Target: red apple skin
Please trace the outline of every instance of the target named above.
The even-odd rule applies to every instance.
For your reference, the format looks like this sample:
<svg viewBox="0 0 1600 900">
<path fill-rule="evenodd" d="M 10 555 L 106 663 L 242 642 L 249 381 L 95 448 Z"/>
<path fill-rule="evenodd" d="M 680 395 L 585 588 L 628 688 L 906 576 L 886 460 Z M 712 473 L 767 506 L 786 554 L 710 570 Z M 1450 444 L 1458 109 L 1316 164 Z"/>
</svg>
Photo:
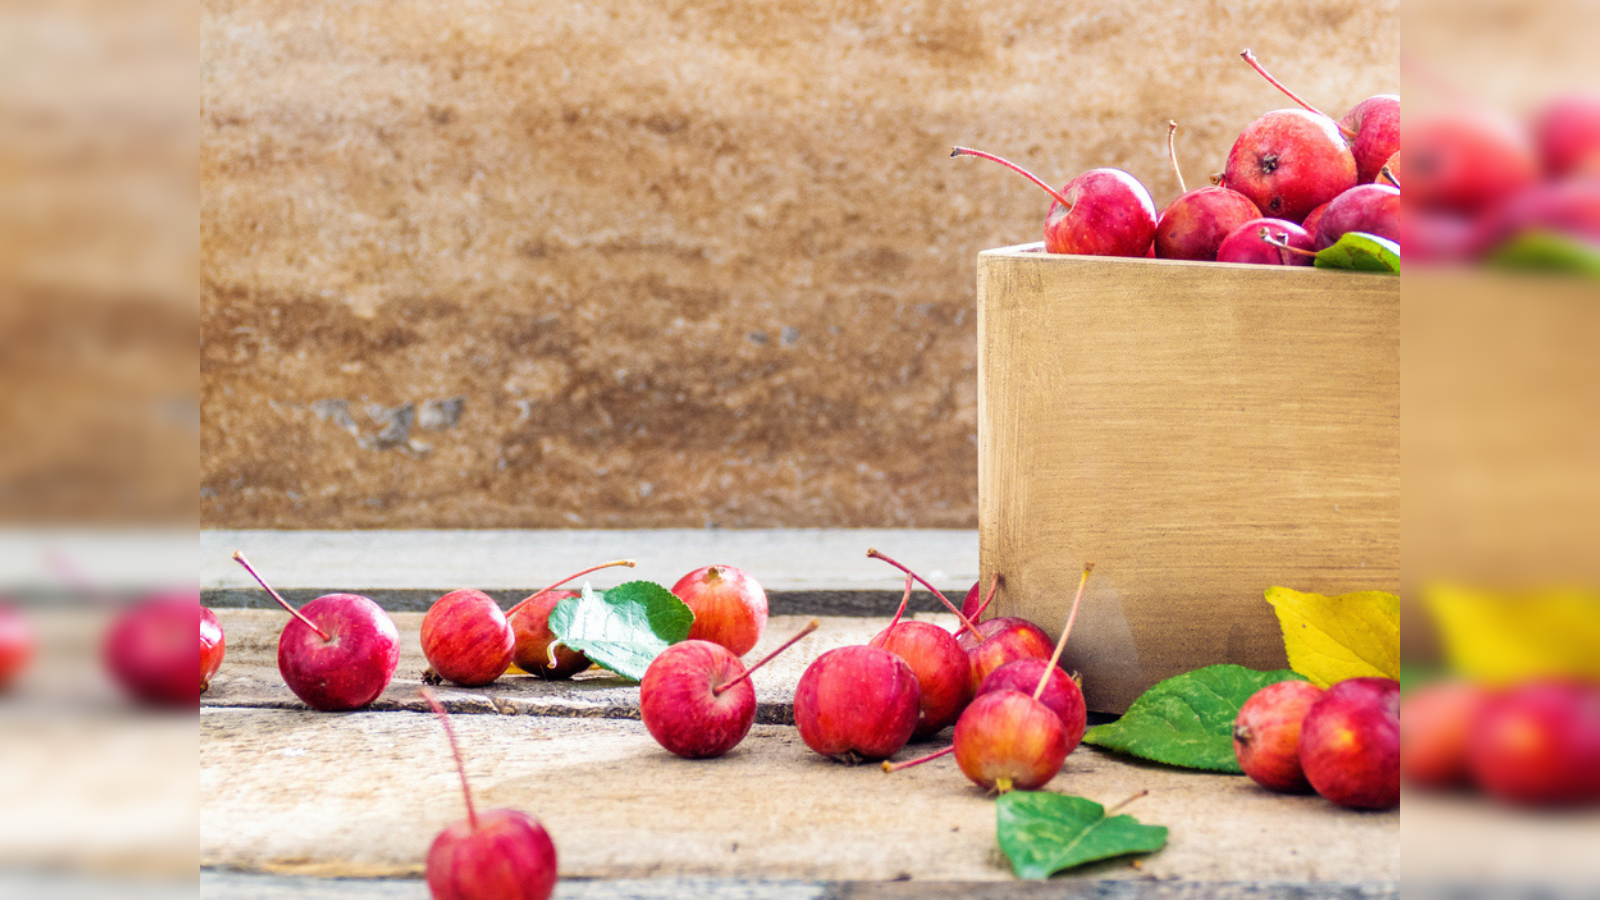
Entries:
<svg viewBox="0 0 1600 900">
<path fill-rule="evenodd" d="M 1328 688 L 1307 713 L 1301 728 L 1299 753 L 1301 765 L 1309 784 L 1323 797 L 1346 808 L 1385 810 L 1399 805 L 1399 682 L 1378 676 L 1347 679 Z"/>
<path fill-rule="evenodd" d="M 555 666 L 550 665 L 550 645 L 559 639 L 549 628 L 548 621 L 551 612 L 562 600 L 580 596 L 579 592 L 559 590 L 549 592 L 527 599 L 526 604 L 509 617 L 514 639 L 512 662 L 522 670 L 547 680 L 566 680 L 592 666 L 591 661 L 582 653 L 562 645 L 555 648 Z"/>
<path fill-rule="evenodd" d="M 976 698 L 957 723 L 954 735 L 955 758 L 963 773 L 976 784 L 990 790 L 1035 790 L 1044 786 L 1059 772 L 1070 750 L 1061 719 L 1053 710 L 1020 691 L 999 689 Z"/>
<path fill-rule="evenodd" d="M 7 604 L 0 603 L 0 691 L 5 691 L 28 665 L 35 653 L 36 639 L 31 625 L 19 610 Z"/>
<path fill-rule="evenodd" d="M 291 618 L 279 637 L 278 658 L 280 673 L 292 691 L 312 708 L 322 711 L 347 711 L 367 706 L 380 695 L 390 682 L 399 661 L 399 636 L 393 621 L 376 603 L 361 595 L 337 593 L 322 596 L 301 607 L 299 612 L 333 638 L 325 642 L 321 636 L 297 618 Z"/>
<path fill-rule="evenodd" d="M 1157 223 L 1154 204 L 1146 188 L 1130 174 L 1117 169 L 1099 168 L 1081 174 L 1067 183 L 1059 193 L 1073 205 L 1069 209 L 1054 201 L 1048 213 L 1044 234 L 1046 250 L 1051 253 L 1103 256 L 1142 257 L 1149 251 Z"/>
<path fill-rule="evenodd" d="M 1322 688 L 1305 681 L 1284 681 L 1269 685 L 1258 691 L 1243 704 L 1234 725 L 1233 742 L 1237 760 L 1247 776 L 1269 790 L 1287 793 L 1304 793 L 1312 790 L 1300 763 L 1300 739 L 1303 721 L 1311 707 L 1324 693 Z"/>
<path fill-rule="evenodd" d="M 199 625 L 200 669 L 200 693 L 204 694 L 208 689 L 211 680 L 220 668 L 225 654 L 225 635 L 215 614 L 209 609 L 202 606 Z"/>
<path fill-rule="evenodd" d="M 1315 235 L 1316 249 L 1320 250 L 1332 245 L 1345 234 L 1352 232 L 1362 232 L 1400 242 L 1402 236 L 1400 224 L 1401 204 L 1401 191 L 1388 184 L 1362 184 L 1348 190 L 1329 203 L 1318 223 L 1318 230 Z"/>
<path fill-rule="evenodd" d="M 917 725 L 920 708 L 920 693 L 915 674 L 902 658 L 879 648 L 857 645 L 828 651 L 810 665 L 798 683 L 794 699 L 795 719 L 801 738 L 816 752 L 845 763 L 884 759 L 899 751 L 908 742 Z"/>
<path fill-rule="evenodd" d="M 1536 185 L 1519 192 L 1480 217 L 1471 240 L 1475 255 L 1487 254 L 1525 232 L 1539 230 L 1556 232 L 1594 244 L 1600 244 L 1600 180 L 1555 182 Z"/>
<path fill-rule="evenodd" d="M 1474 782 L 1492 797 L 1510 804 L 1555 806 L 1600 801 L 1600 686 L 1563 681 L 1537 681 L 1512 688 L 1486 702 L 1473 721 L 1468 740 L 1468 763 Z"/>
<path fill-rule="evenodd" d="M 200 694 L 199 685 L 192 680 L 200 658 L 200 648 L 193 642 L 200 623 L 202 608 L 195 594 L 176 593 L 151 596 L 120 613 L 113 623 L 105 641 L 104 658 L 109 671 L 126 692 L 139 702 L 154 706 L 197 707 Z"/>
<path fill-rule="evenodd" d="M 1298 109 L 1281 109 L 1264 114 L 1245 129 L 1231 148 L 1221 184 L 1243 194 L 1259 208 L 1260 215 L 1301 223 L 1310 211 L 1356 185 L 1358 169 L 1349 148 L 1333 120 Z"/>
<path fill-rule="evenodd" d="M 1061 720 L 1068 755 L 1079 745 L 1087 727 L 1086 703 L 1079 685 L 1059 667 L 1050 667 L 1048 681 L 1038 700 L 1056 713 Z M 1028 658 L 1013 661 L 998 668 L 986 678 L 978 690 L 978 697 L 1001 690 L 1014 690 L 1032 696 L 1049 663 L 1048 659 Z"/>
<path fill-rule="evenodd" d="M 718 757 L 733 749 L 748 733 L 754 721 L 757 701 L 749 678 L 716 695 L 714 689 L 739 677 L 746 670 L 739 659 L 719 644 L 693 639 L 677 643 L 658 655 L 647 670 L 640 687 L 641 716 L 648 730 L 663 748 L 683 758 L 698 759 Z"/>
<path fill-rule="evenodd" d="M 1053 653 L 1054 645 L 1046 633 L 1033 623 L 1014 617 L 995 617 L 975 625 L 976 629 L 982 637 L 981 641 L 964 628 L 957 634 L 957 642 L 967 654 L 971 668 L 971 683 L 974 696 L 987 676 L 1002 666 L 1018 659 L 1033 658 L 1048 659 Z"/>
<path fill-rule="evenodd" d="M 1358 168 L 1358 183 L 1373 183 L 1392 155 L 1399 152 L 1401 144 L 1401 128 L 1400 96 L 1391 94 L 1381 94 L 1366 99 L 1356 105 L 1339 121 L 1339 125 L 1356 135 L 1349 143 Z"/>
<path fill-rule="evenodd" d="M 1452 214 L 1417 209 L 1403 198 L 1400 223 L 1406 264 L 1440 265 L 1467 262 L 1481 252 L 1478 245 L 1482 231 L 1472 219 Z"/>
<path fill-rule="evenodd" d="M 1474 215 L 1531 185 L 1538 176 L 1538 162 L 1533 148 L 1523 131 L 1513 123 L 1478 108 L 1461 108 L 1432 112 L 1415 119 L 1407 128 L 1406 152 L 1399 178 L 1409 202 L 1422 209 L 1468 216 Z"/>
<path fill-rule="evenodd" d="M 1325 203 L 1309 212 L 1300 226 L 1312 237 L 1313 244 L 1315 241 L 1315 236 L 1320 226 L 1321 217 L 1325 214 L 1329 204 Z"/>
<path fill-rule="evenodd" d="M 479 814 L 479 827 L 474 831 L 469 820 L 458 821 L 441 832 L 430 847 L 426 864 L 426 879 L 434 900 L 549 900 L 559 879 L 556 849 L 547 832 L 537 820 L 523 812 L 507 809 L 495 809 Z"/>
<path fill-rule="evenodd" d="M 886 650 L 905 661 L 916 677 L 920 694 L 919 714 L 913 738 L 925 738 L 936 734 L 956 721 L 972 697 L 970 666 L 967 654 L 949 632 L 928 622 L 902 621 L 882 631 L 870 640 L 868 646 Z"/>
<path fill-rule="evenodd" d="M 737 656 L 743 656 L 756 646 L 764 631 L 768 616 L 767 597 L 758 582 L 746 573 L 730 566 L 714 565 L 695 570 L 682 578 L 671 589 L 696 615 L 688 638 L 709 641 L 722 645 Z"/>
<path fill-rule="evenodd" d="M 460 686 L 475 687 L 489 684 L 506 672 L 511 663 L 515 639 L 512 629 L 503 612 L 493 598 L 478 590 L 457 590 L 444 595 L 431 606 L 421 625 L 421 645 L 430 666 L 437 675 Z"/>
<path fill-rule="evenodd" d="M 1463 786 L 1469 781 L 1468 742 L 1472 725 L 1490 698 L 1489 692 L 1477 685 L 1460 681 L 1438 681 L 1414 688 L 1402 699 L 1400 764 L 1402 778 L 1407 784 L 1430 789 L 1445 789 Z"/>
<path fill-rule="evenodd" d="M 1155 254 L 1159 258 L 1199 261 L 1217 261 L 1220 246 L 1226 237 L 1243 223 L 1260 217 L 1260 211 L 1250 199 L 1238 192 L 1225 187 L 1209 186 L 1186 192 L 1170 204 L 1159 218 L 1154 239 Z"/>
<path fill-rule="evenodd" d="M 967 594 L 961 607 L 962 615 L 972 621 L 983 604 L 983 597 L 981 587 L 981 582 L 975 582 Z"/>
<path fill-rule="evenodd" d="M 1536 117 L 1533 126 L 1534 138 L 1547 178 L 1564 178 L 1574 174 L 1585 160 L 1600 152 L 1600 95 L 1571 94 L 1555 98 L 1544 107 Z"/>
<path fill-rule="evenodd" d="M 1257 218 L 1242 224 L 1224 240 L 1218 251 L 1217 262 L 1268 265 L 1311 266 L 1313 258 L 1287 251 L 1263 240 L 1260 233 L 1264 227 L 1273 236 L 1286 235 L 1289 246 L 1308 251 L 1315 251 L 1314 242 L 1304 227 L 1283 219 Z"/>
</svg>

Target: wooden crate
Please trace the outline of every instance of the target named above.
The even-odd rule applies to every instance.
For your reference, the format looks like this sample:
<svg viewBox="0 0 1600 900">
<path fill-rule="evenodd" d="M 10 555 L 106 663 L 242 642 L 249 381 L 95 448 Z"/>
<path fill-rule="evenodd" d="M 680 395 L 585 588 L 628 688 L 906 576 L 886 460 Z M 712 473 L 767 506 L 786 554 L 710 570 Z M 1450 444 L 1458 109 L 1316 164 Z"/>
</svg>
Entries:
<svg viewBox="0 0 1600 900">
<path fill-rule="evenodd" d="M 1262 593 L 1271 584 L 1327 593 L 1398 588 L 1400 557 L 1400 279 L 1392 276 L 1291 268 L 1062 256 L 1027 245 L 983 252 L 978 261 L 980 553 L 985 582 L 997 570 L 1005 580 L 994 606 L 999 615 L 1022 615 L 1058 635 L 1085 560 L 1097 566 L 1063 663 L 1082 674 L 1090 710 L 1119 712 L 1154 682 L 1200 666 L 1227 661 L 1264 669 L 1286 665 L 1279 626 Z"/>
</svg>

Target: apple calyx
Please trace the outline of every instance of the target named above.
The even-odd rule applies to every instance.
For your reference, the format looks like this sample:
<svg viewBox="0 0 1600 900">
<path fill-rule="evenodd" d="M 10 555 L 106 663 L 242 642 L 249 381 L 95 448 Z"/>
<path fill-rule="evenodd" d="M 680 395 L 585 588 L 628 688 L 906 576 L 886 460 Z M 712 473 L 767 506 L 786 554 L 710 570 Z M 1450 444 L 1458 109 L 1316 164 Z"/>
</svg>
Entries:
<svg viewBox="0 0 1600 900">
<path fill-rule="evenodd" d="M 1240 54 L 1244 61 L 1266 80 L 1291 100 L 1306 110 L 1316 115 L 1334 121 L 1337 128 L 1346 141 L 1353 140 L 1358 133 L 1308 103 L 1297 95 L 1268 72 L 1258 60 L 1250 49 L 1246 49 Z"/>
<path fill-rule="evenodd" d="M 1288 241 L 1288 232 L 1279 232 L 1274 234 L 1267 228 L 1263 226 L 1258 233 L 1260 238 L 1263 242 L 1282 250 L 1301 256 L 1313 258 L 1317 256 L 1317 252 L 1291 246 Z"/>
<path fill-rule="evenodd" d="M 1088 578 L 1094 567 L 1094 563 L 1088 561 L 1084 565 L 1073 604 L 1062 633 L 1032 695 L 1033 701 L 1038 702 L 1048 682 L 1052 670 L 1056 668 L 1063 652 L 1079 610 Z"/>
<path fill-rule="evenodd" d="M 1175 150 L 1175 135 L 1178 129 L 1178 124 L 1170 119 L 1168 125 L 1169 129 L 1167 139 L 1169 158 L 1179 185 L 1180 195 L 1188 193 Z"/>
<path fill-rule="evenodd" d="M 1074 204 L 1066 199 L 1060 192 L 1029 171 L 1014 163 L 996 155 L 973 149 L 957 146 L 952 149 L 951 157 L 970 156 L 995 162 L 1021 175 L 1045 191 L 1058 203 L 1068 210 L 1072 209 Z"/>
<path fill-rule="evenodd" d="M 437 699 L 433 691 L 426 688 L 420 688 L 419 693 L 439 719 L 446 733 L 460 778 L 471 829 L 475 831 L 479 830 L 479 822 L 455 733 L 446 711 Z"/>
<path fill-rule="evenodd" d="M 868 548 L 867 557 L 881 560 L 897 568 L 930 590 L 952 613 L 956 615 L 962 626 L 972 633 L 980 643 L 985 639 L 969 619 L 940 591 L 930 583 L 902 564 L 874 549 Z"/>
<path fill-rule="evenodd" d="M 819 628 L 819 619 L 813 618 L 809 623 L 784 643 L 748 668 L 737 677 L 723 684 L 715 686 L 712 690 L 713 696 L 720 696 L 724 691 L 749 678 L 754 672 L 779 655 L 803 638 Z"/>
<path fill-rule="evenodd" d="M 504 614 L 508 620 L 525 606 L 535 599 L 580 577 L 605 568 L 622 566 L 630 568 L 636 566 L 636 561 L 629 559 L 622 559 L 600 564 L 568 576 L 555 583 L 541 589 L 518 603 Z"/>
<path fill-rule="evenodd" d="M 332 637 L 292 606 L 274 589 L 262 578 L 246 559 L 241 552 L 235 551 L 232 558 L 240 564 L 269 595 L 294 617 L 298 619 L 326 642 L 332 642 Z"/>
<path fill-rule="evenodd" d="M 886 760 L 882 764 L 882 768 L 885 773 L 892 773 L 907 768 L 923 764 L 950 754 L 956 750 L 954 744 L 950 746 L 919 758 L 898 763 L 892 763 Z"/>
</svg>

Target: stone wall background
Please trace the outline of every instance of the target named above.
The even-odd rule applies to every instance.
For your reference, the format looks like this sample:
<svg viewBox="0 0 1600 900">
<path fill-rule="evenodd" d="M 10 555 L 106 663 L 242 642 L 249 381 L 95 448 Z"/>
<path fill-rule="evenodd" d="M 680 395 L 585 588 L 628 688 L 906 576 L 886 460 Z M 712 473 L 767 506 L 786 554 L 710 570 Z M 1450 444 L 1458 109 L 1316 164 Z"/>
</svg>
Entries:
<svg viewBox="0 0 1600 900">
<path fill-rule="evenodd" d="M 976 526 L 974 256 L 980 249 L 1037 240 L 1048 201 L 1024 181 L 978 160 L 948 160 L 951 144 L 977 145 L 1012 157 L 1057 184 L 1096 164 L 1128 168 L 1165 204 L 1178 190 L 1165 161 L 1166 120 L 1180 120 L 1179 148 L 1191 186 L 1220 167 L 1233 137 L 1258 113 L 1288 104 L 1236 57 L 1248 45 L 1282 78 L 1335 115 L 1371 93 L 1398 90 L 1399 3 L 1316 0 L 1306 3 L 1094 0 L 1062 5 L 1003 0 L 664 0 L 660 2 L 207 0 L 202 6 L 202 525 L 216 527 Z"/>
</svg>

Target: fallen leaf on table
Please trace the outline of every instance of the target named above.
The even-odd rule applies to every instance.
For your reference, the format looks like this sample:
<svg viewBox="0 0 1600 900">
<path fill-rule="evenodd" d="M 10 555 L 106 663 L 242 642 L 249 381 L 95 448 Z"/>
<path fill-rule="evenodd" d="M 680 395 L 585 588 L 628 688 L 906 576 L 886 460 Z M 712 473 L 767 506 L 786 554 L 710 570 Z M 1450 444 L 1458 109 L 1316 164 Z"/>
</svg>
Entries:
<svg viewBox="0 0 1600 900">
<path fill-rule="evenodd" d="M 1291 668 L 1322 688 L 1352 677 L 1377 676 L 1398 679 L 1400 672 L 1399 632 L 1399 596 L 1372 590 L 1335 596 L 1305 593 L 1282 587 L 1270 587 L 1265 598 L 1275 609 L 1280 623 Z"/>
<path fill-rule="evenodd" d="M 639 682 L 657 655 L 668 647 L 687 638 L 694 619 L 693 611 L 666 588 L 652 582 L 635 580 L 599 593 L 585 583 L 580 596 L 566 598 L 556 605 L 549 617 L 549 627 L 563 645 L 582 652 L 594 662 L 626 678 Z"/>
<path fill-rule="evenodd" d="M 1012 791 L 996 800 L 998 841 L 1018 877 L 1026 879 L 1046 879 L 1058 872 L 1091 862 L 1129 854 L 1152 852 L 1163 848 L 1168 836 L 1167 827 L 1146 825 L 1129 815 L 1109 816 L 1102 805 L 1086 798 L 1046 792 Z"/>
<path fill-rule="evenodd" d="M 1457 586 L 1433 586 L 1424 591 L 1424 602 L 1434 617 L 1448 661 L 1456 673 L 1472 679 L 1499 684 L 1540 677 L 1600 678 L 1600 594 L 1580 589 L 1560 588 L 1510 593 L 1471 589 Z"/>
</svg>

